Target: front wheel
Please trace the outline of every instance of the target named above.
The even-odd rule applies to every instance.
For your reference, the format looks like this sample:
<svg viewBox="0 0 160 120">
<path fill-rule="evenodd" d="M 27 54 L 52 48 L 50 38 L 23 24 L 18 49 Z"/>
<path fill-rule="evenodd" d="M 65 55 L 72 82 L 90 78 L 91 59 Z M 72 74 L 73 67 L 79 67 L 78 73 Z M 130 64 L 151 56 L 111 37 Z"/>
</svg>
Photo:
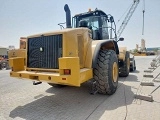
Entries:
<svg viewBox="0 0 160 120">
<path fill-rule="evenodd" d="M 119 71 L 118 66 L 118 59 L 116 54 L 115 51 L 111 50 L 100 50 L 98 57 L 96 66 L 93 70 L 94 75 L 94 79 L 96 82 L 96 89 L 97 89 L 99 93 L 111 95 L 114 94 L 117 88 L 118 84 L 118 75 Z"/>
</svg>

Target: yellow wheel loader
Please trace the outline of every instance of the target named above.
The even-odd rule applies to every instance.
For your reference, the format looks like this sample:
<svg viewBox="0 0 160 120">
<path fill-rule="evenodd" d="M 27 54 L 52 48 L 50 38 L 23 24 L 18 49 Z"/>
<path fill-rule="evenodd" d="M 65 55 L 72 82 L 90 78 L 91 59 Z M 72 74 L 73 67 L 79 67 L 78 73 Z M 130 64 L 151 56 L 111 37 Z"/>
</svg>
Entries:
<svg viewBox="0 0 160 120">
<path fill-rule="evenodd" d="M 90 10 L 87 12 L 75 15 L 72 19 L 72 23 L 71 20 L 70 10 L 67 4 L 66 6 L 65 4 L 64 9 L 66 13 L 66 28 L 56 31 L 44 33 L 28 36 L 26 42 L 26 52 L 25 56 L 19 56 L 12 58 L 12 56 L 9 60 L 11 68 L 10 77 L 24 78 L 29 79 L 35 81 L 34 85 L 40 84 L 42 82 L 46 82 L 53 86 L 62 86 L 67 85 L 80 87 L 82 83 L 92 80 L 98 93 L 107 94 L 111 95 L 116 91 L 118 84 L 118 80 L 119 76 L 125 77 L 129 75 L 130 65 L 130 54 L 126 50 L 126 48 L 119 48 L 117 42 L 125 40 L 123 38 L 117 39 L 116 31 L 116 27 L 113 16 L 109 15 L 102 11 L 97 9 L 93 11 Z"/>
</svg>

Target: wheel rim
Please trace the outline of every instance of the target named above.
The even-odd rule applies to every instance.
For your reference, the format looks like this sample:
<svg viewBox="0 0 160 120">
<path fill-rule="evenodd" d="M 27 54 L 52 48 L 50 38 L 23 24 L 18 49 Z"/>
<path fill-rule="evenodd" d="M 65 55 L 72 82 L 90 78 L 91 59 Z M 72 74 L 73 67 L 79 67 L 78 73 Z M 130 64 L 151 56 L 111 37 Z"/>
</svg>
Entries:
<svg viewBox="0 0 160 120">
<path fill-rule="evenodd" d="M 127 62 L 127 68 L 129 71 L 130 67 L 130 59 L 128 57 Z"/>
<path fill-rule="evenodd" d="M 116 62 L 114 62 L 113 67 L 112 73 L 113 75 L 113 82 L 117 82 L 118 74 L 118 67 Z"/>
</svg>

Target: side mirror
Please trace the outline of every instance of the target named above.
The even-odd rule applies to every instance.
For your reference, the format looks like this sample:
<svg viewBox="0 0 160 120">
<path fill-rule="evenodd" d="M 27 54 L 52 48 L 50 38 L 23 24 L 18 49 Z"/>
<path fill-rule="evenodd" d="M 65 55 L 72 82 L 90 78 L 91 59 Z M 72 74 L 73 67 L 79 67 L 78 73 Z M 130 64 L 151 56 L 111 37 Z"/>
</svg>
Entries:
<svg viewBox="0 0 160 120">
<path fill-rule="evenodd" d="M 91 30 L 92 30 L 92 26 L 90 25 L 87 27 Z"/>
<path fill-rule="evenodd" d="M 116 42 L 120 41 L 124 41 L 124 38 L 118 38 L 120 39 Z"/>
<path fill-rule="evenodd" d="M 114 19 L 112 15 L 110 18 L 110 22 L 113 23 L 114 21 Z"/>
</svg>

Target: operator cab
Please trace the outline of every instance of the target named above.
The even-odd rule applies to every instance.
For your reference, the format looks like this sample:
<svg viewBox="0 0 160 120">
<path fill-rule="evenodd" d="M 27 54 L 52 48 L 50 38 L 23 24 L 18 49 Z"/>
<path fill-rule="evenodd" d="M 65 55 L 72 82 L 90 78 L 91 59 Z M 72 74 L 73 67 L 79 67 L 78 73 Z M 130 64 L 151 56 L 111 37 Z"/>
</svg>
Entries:
<svg viewBox="0 0 160 120">
<path fill-rule="evenodd" d="M 72 18 L 72 26 L 75 28 L 81 27 L 85 27 L 89 28 L 92 32 L 92 39 L 95 40 L 111 39 L 115 39 L 116 37 L 116 28 L 113 16 L 109 15 L 105 15 L 107 14 L 100 10 L 95 9 L 97 10 L 93 11 L 91 11 L 84 13 L 76 15 Z"/>
</svg>

